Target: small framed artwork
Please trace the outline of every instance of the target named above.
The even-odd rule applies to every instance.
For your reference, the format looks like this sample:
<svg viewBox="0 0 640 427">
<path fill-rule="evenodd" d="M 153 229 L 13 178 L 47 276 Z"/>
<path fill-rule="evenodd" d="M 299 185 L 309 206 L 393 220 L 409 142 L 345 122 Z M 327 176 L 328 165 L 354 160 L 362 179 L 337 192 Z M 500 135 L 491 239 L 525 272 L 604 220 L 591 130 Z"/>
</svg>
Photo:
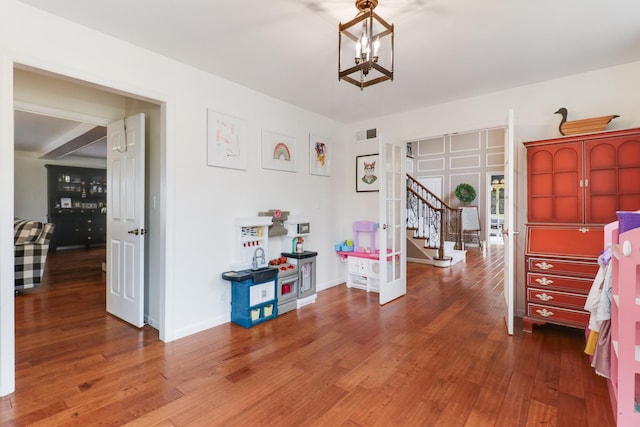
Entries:
<svg viewBox="0 0 640 427">
<path fill-rule="evenodd" d="M 245 120 L 210 110 L 208 110 L 207 147 L 207 164 L 210 166 L 246 170 L 247 168 L 247 126 Z"/>
<path fill-rule="evenodd" d="M 296 172 L 296 139 L 294 137 L 262 129 L 262 168 L 269 169 L 292 172 Z"/>
<path fill-rule="evenodd" d="M 72 207 L 71 198 L 62 197 L 60 203 L 61 208 L 70 208 Z"/>
<path fill-rule="evenodd" d="M 413 142 L 407 142 L 406 145 L 406 157 L 410 158 L 414 158 L 413 151 Z"/>
<path fill-rule="evenodd" d="M 379 154 L 372 154 L 368 155 L 356 156 L 356 192 L 370 192 L 379 191 L 379 181 L 378 177 L 379 159 Z"/>
<path fill-rule="evenodd" d="M 327 176 L 331 176 L 331 165 L 332 149 L 330 141 L 326 138 L 321 137 L 310 133 L 309 140 L 309 158 L 310 162 L 309 167 L 309 173 L 313 175 Z"/>
</svg>

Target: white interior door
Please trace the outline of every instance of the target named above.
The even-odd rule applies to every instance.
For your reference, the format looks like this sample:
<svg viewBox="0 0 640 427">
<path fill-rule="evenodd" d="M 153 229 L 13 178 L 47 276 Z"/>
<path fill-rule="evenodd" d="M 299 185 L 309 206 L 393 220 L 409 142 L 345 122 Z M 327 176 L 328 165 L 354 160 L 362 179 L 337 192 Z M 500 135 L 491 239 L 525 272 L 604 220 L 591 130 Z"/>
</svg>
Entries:
<svg viewBox="0 0 640 427">
<path fill-rule="evenodd" d="M 107 125 L 108 150 L 107 155 L 107 177 L 108 181 L 107 196 L 107 311 L 135 326 L 142 327 L 144 323 L 144 241 L 145 227 L 144 220 L 145 156 L 145 114 L 138 114 Z"/>
<path fill-rule="evenodd" d="M 508 334 L 512 336 L 514 327 L 515 284 L 515 251 L 514 238 L 517 233 L 515 227 L 514 218 L 515 206 L 514 177 L 515 173 L 514 154 L 515 149 L 514 126 L 514 112 L 510 109 L 508 113 L 508 125 L 506 131 L 504 147 L 504 157 L 505 161 L 504 165 L 505 183 L 504 212 L 504 220 L 502 233 L 504 241 L 504 276 L 505 318 Z"/>
<path fill-rule="evenodd" d="M 404 148 L 400 143 L 394 144 L 379 138 L 380 173 L 381 174 L 379 199 L 380 270 L 380 278 L 379 301 L 381 305 L 406 294 L 406 193 L 405 158 Z"/>
</svg>

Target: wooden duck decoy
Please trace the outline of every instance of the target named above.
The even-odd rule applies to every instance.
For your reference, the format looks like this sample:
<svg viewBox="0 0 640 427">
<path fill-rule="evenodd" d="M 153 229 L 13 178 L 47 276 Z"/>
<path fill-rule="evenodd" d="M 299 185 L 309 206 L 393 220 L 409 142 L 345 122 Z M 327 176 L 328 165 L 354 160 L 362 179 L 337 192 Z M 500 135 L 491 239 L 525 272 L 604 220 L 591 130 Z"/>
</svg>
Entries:
<svg viewBox="0 0 640 427">
<path fill-rule="evenodd" d="M 559 125 L 559 130 L 562 135 L 568 135 L 603 131 L 609 122 L 615 118 L 620 117 L 617 115 L 611 115 L 586 119 L 567 121 L 567 109 L 563 107 L 559 109 L 553 114 L 561 114 L 562 119 Z"/>
</svg>

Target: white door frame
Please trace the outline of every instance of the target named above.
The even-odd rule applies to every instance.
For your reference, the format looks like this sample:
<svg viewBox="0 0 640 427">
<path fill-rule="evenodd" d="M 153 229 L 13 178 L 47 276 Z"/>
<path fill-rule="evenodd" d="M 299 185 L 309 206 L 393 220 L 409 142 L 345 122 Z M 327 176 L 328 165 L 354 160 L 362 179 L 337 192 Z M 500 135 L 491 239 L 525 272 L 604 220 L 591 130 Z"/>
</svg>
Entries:
<svg viewBox="0 0 640 427">
<path fill-rule="evenodd" d="M 172 316 L 173 308 L 166 295 L 171 293 L 169 287 L 174 282 L 168 278 L 173 276 L 173 222 L 169 220 L 175 216 L 172 186 L 167 184 L 173 180 L 173 156 L 167 155 L 167 146 L 168 110 L 173 105 L 167 97 L 154 91 L 136 87 L 118 87 L 107 74 L 99 76 L 89 73 L 80 73 L 71 77 L 64 69 L 58 70 L 49 62 L 35 60 L 31 57 L 27 58 L 12 57 L 4 53 L 0 55 L 0 91 L 3 95 L 0 99 L 0 187 L 0 235 L 8 237 L 0 240 L 0 397 L 12 393 L 15 389 L 15 314 L 13 240 L 8 238 L 13 235 L 14 191 L 14 123 L 13 119 L 14 103 L 14 68 L 25 66 L 94 85 L 102 90 L 111 91 L 127 97 L 154 101 L 160 109 L 161 123 L 160 156 L 159 175 L 160 203 L 158 208 L 160 221 L 164 228 L 156 231 L 161 235 L 160 242 L 162 242 L 157 259 L 159 269 L 163 269 L 158 276 L 159 292 L 159 335 L 161 340 L 167 342 L 174 339 L 173 324 L 168 321 Z"/>
<path fill-rule="evenodd" d="M 505 309 L 504 311 L 505 323 L 508 335 L 513 335 L 514 329 L 515 303 L 515 237 L 518 233 L 515 226 L 515 133 L 515 121 L 513 108 L 508 111 L 508 123 L 505 132 L 505 159 L 504 157 L 505 197 L 504 228 L 502 233 L 505 241 L 504 248 L 504 268 L 503 289 L 505 301 Z"/>
<path fill-rule="evenodd" d="M 13 61 L 5 55 L 0 55 L 0 120 L 0 236 L 4 236 L 0 240 L 0 397 L 15 391 L 15 325 L 14 256 L 13 234 L 14 196 L 14 150 L 13 75 Z"/>
</svg>

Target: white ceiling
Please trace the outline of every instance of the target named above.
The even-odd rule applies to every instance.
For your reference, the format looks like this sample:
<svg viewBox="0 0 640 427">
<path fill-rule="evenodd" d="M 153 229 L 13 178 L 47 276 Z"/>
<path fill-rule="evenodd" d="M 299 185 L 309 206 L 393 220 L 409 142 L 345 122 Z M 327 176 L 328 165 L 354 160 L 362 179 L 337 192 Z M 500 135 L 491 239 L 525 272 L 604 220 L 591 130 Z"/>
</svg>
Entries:
<svg viewBox="0 0 640 427">
<path fill-rule="evenodd" d="M 122 39 L 309 110 L 346 123 L 390 114 L 640 60 L 640 0 L 380 0 L 376 12 L 395 26 L 395 76 L 393 82 L 385 82 L 360 91 L 357 87 L 337 80 L 337 26 L 356 16 L 354 0 L 93 0 L 19 0 L 25 3 Z"/>
<path fill-rule="evenodd" d="M 104 127 L 28 112 L 18 110 L 14 111 L 14 124 L 15 130 L 14 147 L 19 150 L 39 153 L 45 159 L 57 159 L 69 155 L 73 155 L 77 157 L 106 158 L 106 139 L 102 135 L 107 133 Z"/>
</svg>

